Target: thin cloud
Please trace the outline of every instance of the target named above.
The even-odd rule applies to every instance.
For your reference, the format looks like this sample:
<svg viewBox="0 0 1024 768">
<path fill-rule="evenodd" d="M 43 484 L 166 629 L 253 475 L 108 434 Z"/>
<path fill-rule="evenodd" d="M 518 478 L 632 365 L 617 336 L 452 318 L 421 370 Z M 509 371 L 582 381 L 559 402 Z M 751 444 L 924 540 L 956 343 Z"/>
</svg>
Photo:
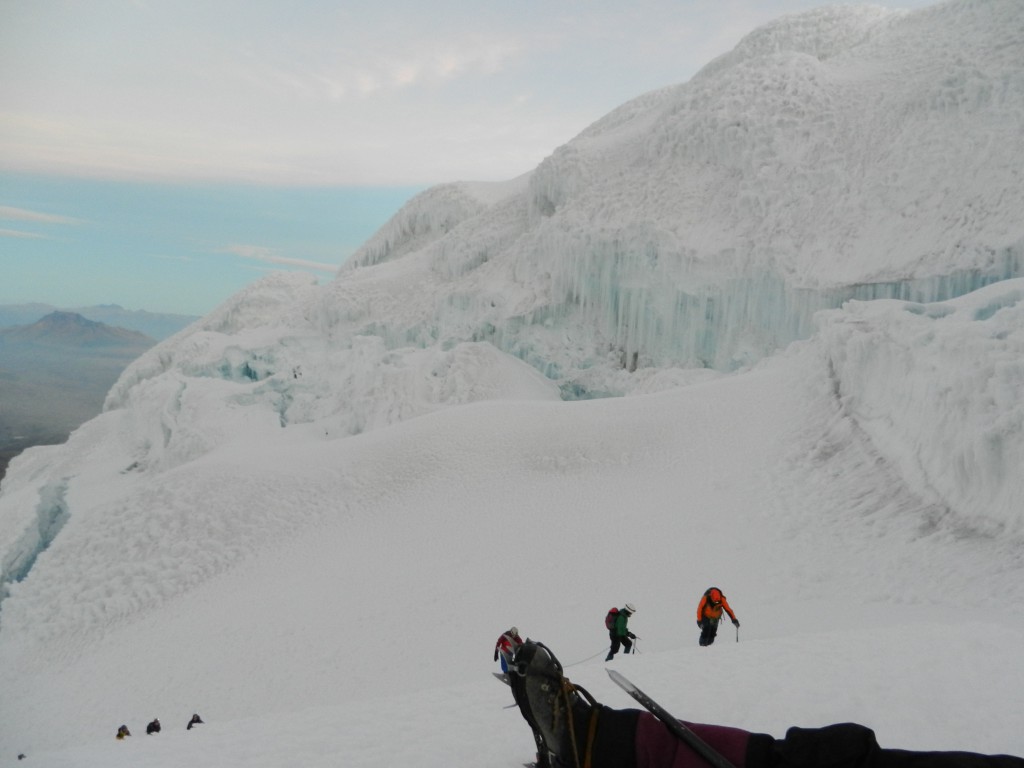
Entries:
<svg viewBox="0 0 1024 768">
<path fill-rule="evenodd" d="M 365 97 L 420 86 L 437 86 L 461 77 L 491 75 L 501 71 L 510 60 L 521 53 L 523 46 L 512 40 L 479 40 L 445 44 L 439 44 L 400 56 L 381 56 L 370 53 L 340 61 L 317 61 L 308 65 L 250 60 L 245 74 L 236 74 L 254 85 L 310 100 L 336 102 L 352 97 Z"/>
<path fill-rule="evenodd" d="M 398 0 L 356 8 L 344 3 L 213 3 L 188 0 L 168 4 L 129 0 L 130 4 L 20 3 L 5 25 L 0 123 L 0 172 L 51 173 L 147 180 L 206 180 L 323 185 L 433 184 L 454 179 L 507 180 L 535 167 L 556 148 L 619 105 L 650 90 L 682 82 L 764 20 L 830 3 L 834 0 L 644 0 L 633 4 L 605 1 L 538 4 L 529 15 L 512 4 L 477 4 L 469 14 L 464 0 L 427 4 Z M 887 0 L 886 6 L 909 8 L 933 4 L 935 0 Z M 529 103 L 517 102 L 528 91 Z"/>
<path fill-rule="evenodd" d="M 6 229 L 0 228 L 0 237 L 27 239 L 50 239 L 37 233 L 26 232 L 17 230 Z"/>
<path fill-rule="evenodd" d="M 264 262 L 282 266 L 327 272 L 332 274 L 337 272 L 338 264 L 327 264 L 314 261 L 283 256 L 270 247 L 240 244 L 234 244 L 224 248 L 221 252 L 231 254 L 246 259 Z"/>
<path fill-rule="evenodd" d="M 5 206 L 0 206 L 0 219 L 31 222 L 38 223 L 72 225 L 83 224 L 82 220 L 70 217 L 34 211 L 17 207 Z M 33 236 L 26 234 L 25 236 Z"/>
</svg>

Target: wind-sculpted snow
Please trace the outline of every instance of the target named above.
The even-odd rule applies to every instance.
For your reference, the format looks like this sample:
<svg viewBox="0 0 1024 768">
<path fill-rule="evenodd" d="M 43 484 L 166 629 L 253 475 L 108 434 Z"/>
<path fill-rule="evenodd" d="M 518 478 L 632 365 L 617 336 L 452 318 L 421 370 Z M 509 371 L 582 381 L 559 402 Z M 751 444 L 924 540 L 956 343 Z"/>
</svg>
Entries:
<svg viewBox="0 0 1024 768">
<path fill-rule="evenodd" d="M 128 368 L 107 397 L 106 410 L 129 409 L 138 432 L 136 468 L 168 468 L 198 457 L 245 429 L 247 422 L 272 422 L 282 426 L 320 421 L 331 436 L 353 435 L 430 412 L 438 408 L 489 399 L 558 399 L 558 386 L 528 366 L 485 343 L 469 341 L 442 348 L 436 345 L 390 346 L 379 336 L 347 319 L 342 313 L 361 319 L 367 315 L 351 307 L 358 300 L 382 303 L 409 301 L 411 297 L 357 292 L 353 299 L 320 289 L 304 276 L 273 275 L 249 287 L 191 329 L 147 352 Z M 424 285 L 409 284 L 411 294 L 424 290 Z"/>
<path fill-rule="evenodd" d="M 956 4 L 946 13 L 924 12 L 879 22 L 876 10 L 845 8 L 777 22 L 691 82 L 648 95 L 593 126 L 542 164 L 531 180 L 535 198 L 593 239 L 638 246 L 627 228 L 641 222 L 664 235 L 646 238 L 645 258 L 669 263 L 676 287 L 697 287 L 760 269 L 802 289 L 929 276 L 976 268 L 996 272 L 992 257 L 1011 247 L 1019 272 L 1022 231 L 1018 215 L 1024 73 L 1019 65 L 1024 46 L 1019 5 L 1011 2 Z M 846 47 L 835 46 L 835 26 L 855 26 L 837 39 L 857 41 Z M 644 262 L 626 252 L 621 255 L 642 268 Z M 704 275 L 687 262 L 710 267 Z M 828 19 L 828 28 L 810 23 Z"/>
<path fill-rule="evenodd" d="M 813 314 L 852 299 L 891 298 L 939 302 L 1024 272 L 1024 56 L 1024 21 L 1015 0 L 959 1 L 911 14 L 868 7 L 829 8 L 778 20 L 758 30 L 687 83 L 647 94 L 619 108 L 558 149 L 532 172 L 504 184 L 447 183 L 420 194 L 392 219 L 323 288 L 280 277 L 247 291 L 192 328 L 189 344 L 209 347 L 205 356 L 163 345 L 124 375 L 107 405 L 114 408 L 128 387 L 178 360 L 185 374 L 267 381 L 264 390 L 279 387 L 287 372 L 331 369 L 333 378 L 350 379 L 344 360 L 357 337 L 378 338 L 388 353 L 450 349 L 463 342 L 488 342 L 553 379 L 567 399 L 628 394 L 663 370 L 705 368 L 726 372 L 740 369 L 814 331 Z M 330 387 L 295 409 L 284 392 L 277 402 L 284 422 L 338 411 L 338 394 Z M 228 334 L 232 340 L 204 338 L 210 330 Z"/>
<path fill-rule="evenodd" d="M 775 54 L 789 52 L 801 54 L 825 61 L 842 55 L 873 38 L 885 33 L 887 28 L 904 19 L 907 12 L 887 9 L 877 6 L 847 6 L 814 9 L 802 14 L 787 16 L 766 24 L 749 34 L 731 51 L 717 58 L 703 68 L 695 77 L 709 77 L 723 70 L 746 62 L 763 60 Z"/>
<path fill-rule="evenodd" d="M 396 215 L 327 286 L 299 276 L 273 275 L 243 291 L 201 321 L 150 351 L 126 371 L 108 397 L 106 409 L 130 408 L 137 425 L 136 468 L 169 468 L 211 451 L 250 421 L 292 425 L 321 422 L 331 436 L 360 434 L 450 405 L 506 397 L 574 399 L 642 392 L 694 379 L 693 369 L 736 370 L 813 333 L 815 313 L 850 300 L 944 301 L 1021 273 L 1024 254 L 1024 79 L 1024 22 L 1018 4 L 1004 0 L 976 3 L 964 0 L 909 15 L 862 7 L 826 9 L 781 20 L 758 30 L 688 83 L 644 95 L 597 122 L 531 172 L 504 184 L 449 183 L 423 193 Z M 973 516 L 990 500 L 969 505 L 943 491 L 944 501 Z M 986 513 L 1008 522 L 1012 494 Z M 949 476 L 950 449 L 926 473 Z M 209 420 L 206 409 L 221 409 L 228 419 Z M 997 448 L 974 446 L 978 461 Z M 516 357 L 552 381 L 532 375 Z"/>
<path fill-rule="evenodd" d="M 487 340 L 538 368 L 576 396 L 629 392 L 631 380 L 614 375 L 615 370 L 701 366 L 731 372 L 811 332 L 813 312 L 853 298 L 892 297 L 937 302 L 1024 273 L 1024 130 L 1024 21 L 1014 0 L 955 2 L 909 15 L 862 7 L 832 8 L 783 19 L 755 32 L 688 83 L 644 95 L 612 112 L 552 154 L 522 182 L 485 202 L 466 184 L 444 185 L 421 195 L 379 232 L 339 276 L 347 300 L 336 308 L 358 333 L 380 335 L 388 346 L 450 344 L 454 340 Z M 398 293 L 402 301 L 359 300 L 359 289 L 378 297 Z M 397 283 L 422 285 L 418 294 Z M 596 383 L 595 367 L 610 378 Z"/>
<path fill-rule="evenodd" d="M 521 191 L 529 179 L 527 174 L 509 182 L 495 183 L 453 183 L 436 186 L 418 195 L 352 255 L 342 267 L 343 271 L 359 266 L 366 266 L 397 258 L 424 248 L 463 222 L 480 214 L 496 203 Z"/>
<path fill-rule="evenodd" d="M 345 268 L 372 265 L 396 258 L 424 247 L 443 236 L 463 221 L 485 211 L 485 205 L 472 197 L 459 184 L 448 184 L 431 188 L 417 196 L 403 207 L 401 214 L 394 217 L 383 227 L 346 262 Z"/>
<path fill-rule="evenodd" d="M 143 381 L 174 369 L 188 375 L 214 375 L 232 380 L 264 378 L 268 371 L 265 364 L 226 351 L 231 348 L 240 350 L 247 346 L 278 346 L 284 329 L 294 325 L 298 333 L 311 322 L 302 315 L 303 298 L 315 289 L 315 280 L 301 273 L 274 273 L 235 295 L 207 316 L 145 353 L 127 368 L 108 395 L 105 405 L 106 409 L 122 407 L 130 389 Z M 217 373 L 213 374 L 209 366 L 211 360 L 216 360 Z M 238 337 L 234 342 L 227 340 Z"/>
<path fill-rule="evenodd" d="M 844 406 L 886 458 L 894 463 L 915 493 L 946 506 L 985 533 L 1024 534 L 1024 280 L 1014 280 L 988 287 L 954 301 L 929 305 L 895 301 L 854 302 L 824 318 L 822 334 Z"/>
</svg>

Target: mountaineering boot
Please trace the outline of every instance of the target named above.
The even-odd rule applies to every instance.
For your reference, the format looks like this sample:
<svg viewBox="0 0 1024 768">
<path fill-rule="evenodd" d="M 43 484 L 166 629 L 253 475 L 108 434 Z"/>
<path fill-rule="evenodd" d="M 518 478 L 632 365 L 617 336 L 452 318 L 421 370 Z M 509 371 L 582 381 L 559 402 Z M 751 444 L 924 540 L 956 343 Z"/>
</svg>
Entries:
<svg viewBox="0 0 1024 768">
<path fill-rule="evenodd" d="M 550 765 L 554 768 L 574 768 L 581 763 L 582 752 L 579 748 L 586 735 L 586 725 L 591 707 L 579 694 L 576 688 L 562 675 L 562 667 L 551 651 L 541 643 L 527 640 L 516 652 L 510 676 L 515 699 L 524 717 L 534 730 L 540 750 L 542 744 L 549 754 Z M 577 723 L 584 728 L 580 734 Z"/>
<path fill-rule="evenodd" d="M 552 652 L 542 643 L 528 640 L 517 651 L 510 674 L 513 695 L 524 717 L 532 728 L 537 746 L 539 768 L 636 768 L 636 734 L 639 710 L 614 710 L 598 703 L 583 687 L 574 684 L 564 677 L 562 667 Z"/>
</svg>

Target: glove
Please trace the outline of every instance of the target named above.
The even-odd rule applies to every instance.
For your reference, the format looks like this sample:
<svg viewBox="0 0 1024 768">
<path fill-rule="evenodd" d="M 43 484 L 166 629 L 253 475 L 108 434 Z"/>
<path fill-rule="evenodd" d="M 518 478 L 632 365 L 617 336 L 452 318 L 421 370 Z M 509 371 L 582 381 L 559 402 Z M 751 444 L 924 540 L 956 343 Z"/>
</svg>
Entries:
<svg viewBox="0 0 1024 768">
<path fill-rule="evenodd" d="M 636 635 L 634 633 L 630 632 L 627 633 L 627 634 L 630 639 L 636 639 Z"/>
<path fill-rule="evenodd" d="M 735 627 L 739 628 L 740 624 L 738 620 L 737 619 L 733 619 L 732 622 Z"/>
<path fill-rule="evenodd" d="M 703 623 L 701 620 L 697 620 L 697 624 L 698 628 L 703 628 Z"/>
<path fill-rule="evenodd" d="M 498 659 L 498 653 L 499 652 L 495 651 L 493 659 L 496 662 Z"/>
</svg>

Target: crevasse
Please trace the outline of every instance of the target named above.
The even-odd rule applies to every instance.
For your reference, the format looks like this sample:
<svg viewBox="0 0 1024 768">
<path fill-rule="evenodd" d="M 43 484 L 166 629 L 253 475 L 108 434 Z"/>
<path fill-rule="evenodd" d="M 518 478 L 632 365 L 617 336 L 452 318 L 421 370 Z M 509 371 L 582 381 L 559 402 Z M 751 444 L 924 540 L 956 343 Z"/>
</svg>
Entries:
<svg viewBox="0 0 1024 768">
<path fill-rule="evenodd" d="M 3 555 L 0 561 L 0 606 L 10 591 L 10 585 L 25 580 L 40 554 L 47 549 L 55 539 L 70 517 L 65 498 L 67 487 L 67 478 L 59 482 L 45 485 L 40 491 L 40 496 L 33 522 Z"/>
</svg>

